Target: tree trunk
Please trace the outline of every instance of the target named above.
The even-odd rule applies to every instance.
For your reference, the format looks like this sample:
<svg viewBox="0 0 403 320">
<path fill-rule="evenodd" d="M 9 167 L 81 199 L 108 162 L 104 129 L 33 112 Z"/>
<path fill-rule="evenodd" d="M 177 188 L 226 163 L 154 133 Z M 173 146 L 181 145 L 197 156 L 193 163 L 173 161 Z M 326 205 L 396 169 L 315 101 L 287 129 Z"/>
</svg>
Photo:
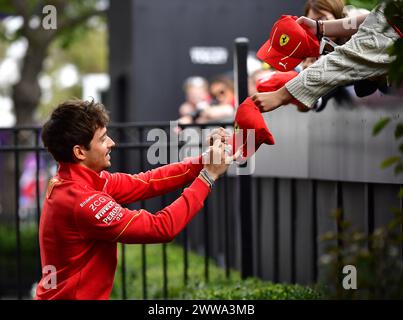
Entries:
<svg viewBox="0 0 403 320">
<path fill-rule="evenodd" d="M 30 125 L 34 125 L 34 113 L 39 104 L 41 95 L 41 90 L 39 84 L 39 75 L 42 70 L 43 64 L 50 42 L 50 37 L 41 39 L 40 33 L 36 37 L 32 34 L 28 39 L 28 49 L 23 61 L 20 80 L 13 86 L 12 97 L 14 104 L 14 108 L 17 120 L 16 124 L 21 126 Z M 1 197 L 0 198 L 0 213 L 4 214 L 1 220 L 10 221 L 14 221 L 17 214 L 15 205 L 16 199 L 15 191 L 21 174 L 24 169 L 23 165 L 26 152 L 19 152 L 19 162 L 20 170 L 18 179 L 16 181 L 15 169 L 16 171 L 15 152 L 1 154 L 4 158 L 4 167 L 0 168 L 0 175 L 4 178 L 0 186 Z M 23 131 L 18 133 L 18 145 L 34 146 L 35 142 L 35 136 L 32 131 Z M 8 145 L 13 145 L 14 136 L 10 135 Z"/>
<path fill-rule="evenodd" d="M 40 101 L 41 91 L 39 84 L 39 75 L 42 70 L 44 60 L 46 56 L 46 52 L 49 45 L 49 42 L 29 40 L 29 43 L 26 55 L 24 58 L 21 73 L 21 77 L 19 82 L 13 86 L 12 98 L 14 103 L 14 108 L 16 115 L 17 125 L 34 125 L 34 113 Z"/>
</svg>

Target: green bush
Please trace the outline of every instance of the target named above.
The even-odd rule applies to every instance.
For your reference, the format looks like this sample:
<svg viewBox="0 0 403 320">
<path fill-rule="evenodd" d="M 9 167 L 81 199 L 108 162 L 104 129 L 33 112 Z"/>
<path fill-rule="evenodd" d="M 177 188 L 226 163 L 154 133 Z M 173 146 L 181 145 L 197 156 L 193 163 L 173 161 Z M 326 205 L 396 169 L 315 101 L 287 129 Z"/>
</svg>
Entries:
<svg viewBox="0 0 403 320">
<path fill-rule="evenodd" d="M 205 284 L 201 283 L 197 285 L 189 286 L 185 289 L 179 297 L 183 299 L 208 299 L 231 300 L 297 300 L 317 299 L 321 298 L 321 294 L 318 291 L 311 288 L 299 285 L 285 284 L 276 284 L 259 280 L 260 279 L 250 278 L 245 280 L 231 281 L 225 281 L 218 283 Z"/>
<path fill-rule="evenodd" d="M 403 244 L 403 236 L 400 231 L 403 221 L 403 213 L 396 209 L 395 216 L 389 223 L 374 230 L 373 234 L 368 235 L 362 232 L 352 230 L 349 222 L 340 218 L 340 210 L 336 214 L 336 218 L 339 225 L 339 233 L 329 232 L 321 236 L 321 240 L 326 244 L 325 253 L 320 259 L 324 272 L 323 281 L 323 291 L 327 298 L 340 299 L 403 299 L 403 263 L 401 259 L 401 247 Z M 357 271 L 357 290 L 345 290 L 342 285 L 342 268 L 347 265 L 351 265 L 355 267 Z M 336 242 L 342 242 L 341 246 L 337 245 Z"/>
<path fill-rule="evenodd" d="M 40 280 L 41 270 L 38 243 L 38 236 L 37 225 L 34 223 L 21 223 L 20 230 L 20 250 L 21 286 L 23 297 L 30 297 L 32 284 Z M 17 270 L 17 247 L 16 230 L 14 226 L 4 225 L 0 225 L 0 280 L 2 287 L 2 292 L 0 292 L 0 296 L 15 296 L 17 292 L 17 285 L 18 281 Z"/>
<path fill-rule="evenodd" d="M 204 257 L 203 257 L 189 251 L 188 285 L 184 286 L 183 265 L 183 248 L 175 244 L 166 245 L 167 255 L 168 298 L 173 299 L 315 299 L 320 298 L 319 292 L 307 287 L 297 285 L 275 284 L 253 278 L 241 281 L 239 271 L 231 270 L 229 280 L 225 276 L 225 270 L 219 267 L 210 259 L 209 264 L 209 283 L 204 282 Z M 162 245 L 146 245 L 147 285 L 147 299 L 163 299 L 162 254 Z M 126 254 L 126 280 L 127 298 L 132 299 L 142 299 L 141 246 L 128 244 L 125 248 Z M 119 264 L 115 279 L 115 284 L 112 292 L 111 299 L 122 299 L 121 289 L 121 249 L 119 255 Z"/>
</svg>

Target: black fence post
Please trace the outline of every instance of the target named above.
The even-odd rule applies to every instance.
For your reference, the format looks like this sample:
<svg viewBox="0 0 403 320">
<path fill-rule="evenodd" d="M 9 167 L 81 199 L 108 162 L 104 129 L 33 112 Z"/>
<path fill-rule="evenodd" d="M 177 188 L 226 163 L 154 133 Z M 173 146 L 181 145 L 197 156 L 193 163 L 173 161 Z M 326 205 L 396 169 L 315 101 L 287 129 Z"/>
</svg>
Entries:
<svg viewBox="0 0 403 320">
<path fill-rule="evenodd" d="M 20 217 L 19 213 L 20 209 L 20 188 L 19 184 L 20 178 L 20 157 L 18 148 L 19 146 L 19 130 L 15 128 L 14 133 L 14 142 L 15 150 L 14 148 L 15 164 L 15 176 L 14 180 L 15 186 L 15 213 L 16 239 L 16 243 L 17 251 L 16 249 L 17 283 L 17 299 L 21 300 L 23 295 L 22 284 L 22 279 L 21 256 L 21 238 L 20 221 Z"/>
<path fill-rule="evenodd" d="M 239 197 L 241 229 L 241 275 L 243 279 L 253 275 L 253 271 L 252 224 L 252 216 L 251 212 L 252 208 L 252 196 L 251 191 L 252 187 L 250 174 L 242 175 L 239 176 L 239 185 L 240 197 Z M 247 38 L 236 38 L 235 41 L 234 64 L 234 74 L 236 97 L 238 106 L 244 100 L 248 97 L 248 85 L 247 62 L 248 47 L 249 41 Z M 246 163 L 242 166 L 246 167 Z"/>
</svg>

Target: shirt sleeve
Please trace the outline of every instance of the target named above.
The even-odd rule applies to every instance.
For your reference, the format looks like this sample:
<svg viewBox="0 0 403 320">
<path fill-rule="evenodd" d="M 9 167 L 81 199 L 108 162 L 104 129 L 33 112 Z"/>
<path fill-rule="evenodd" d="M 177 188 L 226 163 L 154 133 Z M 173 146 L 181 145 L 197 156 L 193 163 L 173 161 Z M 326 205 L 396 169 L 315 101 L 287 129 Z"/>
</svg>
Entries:
<svg viewBox="0 0 403 320">
<path fill-rule="evenodd" d="M 142 173 L 136 174 L 114 173 L 112 174 L 105 171 L 101 174 L 108 180 L 104 191 L 107 193 L 119 203 L 124 204 L 146 199 L 164 194 L 180 188 L 194 180 L 198 175 L 203 167 L 201 156 L 194 158 L 189 158 L 184 161 L 167 165 Z"/>
<path fill-rule="evenodd" d="M 131 210 L 124 208 L 109 195 L 101 192 L 92 195 L 87 193 L 81 199 L 92 198 L 85 205 L 81 206 L 82 201 L 79 201 L 74 211 L 76 224 L 80 234 L 83 238 L 126 243 L 154 243 L 169 242 L 174 239 L 203 206 L 204 201 L 209 193 L 210 189 L 200 178 L 196 178 L 194 182 L 187 188 L 183 192 L 181 196 L 170 205 L 159 211 L 153 214 L 145 210 Z"/>
<path fill-rule="evenodd" d="M 388 49 L 399 36 L 395 30 L 389 26 L 381 9 L 376 7 L 368 16 L 350 40 L 343 45 L 338 47 L 331 53 L 322 57 L 312 65 L 301 72 L 298 76 L 291 80 L 285 85 L 290 94 L 305 105 L 312 108 L 317 100 L 339 86 L 346 85 L 359 80 L 381 76 L 387 74 L 389 65 L 395 59 L 388 54 Z"/>
</svg>

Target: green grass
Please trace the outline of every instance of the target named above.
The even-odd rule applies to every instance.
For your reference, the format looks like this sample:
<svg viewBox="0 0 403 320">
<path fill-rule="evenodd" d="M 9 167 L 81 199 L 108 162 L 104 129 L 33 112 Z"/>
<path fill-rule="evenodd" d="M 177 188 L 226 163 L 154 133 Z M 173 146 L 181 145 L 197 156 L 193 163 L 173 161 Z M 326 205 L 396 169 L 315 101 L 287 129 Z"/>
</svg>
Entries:
<svg viewBox="0 0 403 320">
<path fill-rule="evenodd" d="M 163 262 L 162 245 L 158 244 L 146 245 L 147 298 L 152 299 L 163 299 Z M 184 288 L 184 263 L 183 248 L 175 244 L 166 244 L 167 260 L 168 298 L 179 298 Z M 142 299 L 142 278 L 141 245 L 125 245 L 126 257 L 126 283 L 127 297 L 130 299 Z M 191 286 L 200 284 L 204 282 L 204 257 L 188 251 L 188 282 Z M 111 295 L 111 299 L 122 299 L 121 278 L 121 248 L 119 245 L 119 263 L 115 277 L 115 284 Z M 209 280 L 212 282 L 221 282 L 225 280 L 225 270 L 218 267 L 210 258 L 209 263 Z M 236 280 L 240 280 L 240 273 L 231 269 L 231 279 Z"/>
<path fill-rule="evenodd" d="M 189 251 L 188 285 L 184 287 L 183 262 L 183 248 L 175 244 L 170 244 L 166 246 L 167 254 L 167 260 L 168 298 L 173 299 L 316 299 L 320 298 L 320 293 L 310 288 L 298 285 L 276 284 L 253 278 L 241 281 L 239 271 L 231 270 L 229 280 L 225 276 L 225 270 L 217 266 L 213 261 L 209 259 L 209 283 L 204 282 L 204 257 Z M 147 299 L 163 299 L 163 293 L 162 245 L 146 245 L 147 285 Z M 141 245 L 126 245 L 126 287 L 128 299 L 142 299 L 142 280 Z M 119 249 L 119 263 L 115 278 L 115 284 L 110 299 L 122 299 L 121 276 L 121 258 Z"/>
</svg>

